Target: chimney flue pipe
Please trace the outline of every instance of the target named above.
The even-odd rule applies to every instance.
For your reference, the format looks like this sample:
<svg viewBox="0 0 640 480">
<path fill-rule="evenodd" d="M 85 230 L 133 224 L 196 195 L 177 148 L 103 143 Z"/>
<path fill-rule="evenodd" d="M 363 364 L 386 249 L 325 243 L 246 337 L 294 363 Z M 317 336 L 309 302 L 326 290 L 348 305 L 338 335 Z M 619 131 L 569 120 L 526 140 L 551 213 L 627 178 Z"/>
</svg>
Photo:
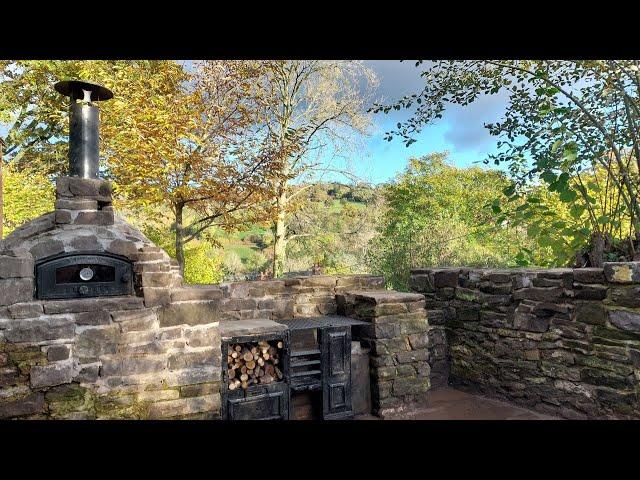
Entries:
<svg viewBox="0 0 640 480">
<path fill-rule="evenodd" d="M 99 109 L 93 102 L 107 100 L 113 97 L 113 93 L 103 86 L 83 81 L 62 81 L 55 84 L 54 88 L 63 95 L 69 96 L 71 101 L 69 113 L 69 175 L 84 178 L 98 178 L 99 168 Z"/>
</svg>

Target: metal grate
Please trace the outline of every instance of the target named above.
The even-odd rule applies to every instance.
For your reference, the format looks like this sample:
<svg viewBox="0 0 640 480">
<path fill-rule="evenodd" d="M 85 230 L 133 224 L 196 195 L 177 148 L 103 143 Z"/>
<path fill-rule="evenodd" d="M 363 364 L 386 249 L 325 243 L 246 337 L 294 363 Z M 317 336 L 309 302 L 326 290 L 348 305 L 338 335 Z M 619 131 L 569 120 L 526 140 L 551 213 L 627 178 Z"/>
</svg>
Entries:
<svg viewBox="0 0 640 480">
<path fill-rule="evenodd" d="M 277 321 L 277 322 L 287 326 L 291 330 L 298 330 L 322 328 L 333 327 L 342 327 L 358 325 L 365 325 L 369 323 L 344 316 L 321 316 L 319 317 L 304 317 Z"/>
</svg>

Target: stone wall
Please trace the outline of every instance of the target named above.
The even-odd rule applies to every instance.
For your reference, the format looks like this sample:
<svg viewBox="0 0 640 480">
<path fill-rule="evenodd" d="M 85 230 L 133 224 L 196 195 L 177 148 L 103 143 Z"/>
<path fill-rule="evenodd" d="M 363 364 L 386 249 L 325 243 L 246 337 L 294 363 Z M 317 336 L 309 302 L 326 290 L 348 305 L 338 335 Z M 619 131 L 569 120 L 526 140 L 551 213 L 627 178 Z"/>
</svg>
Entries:
<svg viewBox="0 0 640 480">
<path fill-rule="evenodd" d="M 338 313 L 369 322 L 369 325 L 354 327 L 355 333 L 362 343 L 370 349 L 371 386 L 373 413 L 383 417 L 397 414 L 406 409 L 413 408 L 426 400 L 426 393 L 430 387 L 430 373 L 428 341 L 430 329 L 425 310 L 424 295 L 389 291 L 348 291 L 338 295 Z"/>
<path fill-rule="evenodd" d="M 5 249 L 0 258 L 0 418 L 141 418 L 218 418 L 220 411 L 220 380 L 221 358 L 218 324 L 220 320 L 263 318 L 275 319 L 329 314 L 337 312 L 336 294 L 349 290 L 382 288 L 384 284 L 382 277 L 364 276 L 340 277 L 318 276 L 195 287 L 163 286 L 169 297 L 161 303 L 147 303 L 146 295 L 139 289 L 136 296 L 46 301 L 35 300 L 33 288 L 33 259 L 23 250 L 16 253 Z"/>
<path fill-rule="evenodd" d="M 446 333 L 446 338 L 438 333 L 432 342 L 440 341 L 431 360 L 432 371 L 439 370 L 444 376 L 450 367 L 450 384 L 480 393 L 505 399 L 542 412 L 573 419 L 594 418 L 640 418 L 640 262 L 606 263 L 604 268 L 531 270 L 447 269 L 417 269 L 412 271 L 411 290 L 424 294 L 430 323 Z"/>
<path fill-rule="evenodd" d="M 56 182 L 56 209 L 18 228 L 0 243 L 0 418 L 69 418 L 73 419 L 132 418 L 218 418 L 220 413 L 221 358 L 219 324 L 221 320 L 279 319 L 335 314 L 338 308 L 336 296 L 348 290 L 384 289 L 384 279 L 368 275 L 343 277 L 317 276 L 184 288 L 177 264 L 141 233 L 115 214 L 111 202 L 111 185 L 108 181 L 61 176 Z M 34 275 L 37 262 L 62 254 L 77 254 L 86 252 L 115 254 L 127 258 L 133 264 L 135 295 L 127 296 L 42 301 L 36 299 Z"/>
</svg>

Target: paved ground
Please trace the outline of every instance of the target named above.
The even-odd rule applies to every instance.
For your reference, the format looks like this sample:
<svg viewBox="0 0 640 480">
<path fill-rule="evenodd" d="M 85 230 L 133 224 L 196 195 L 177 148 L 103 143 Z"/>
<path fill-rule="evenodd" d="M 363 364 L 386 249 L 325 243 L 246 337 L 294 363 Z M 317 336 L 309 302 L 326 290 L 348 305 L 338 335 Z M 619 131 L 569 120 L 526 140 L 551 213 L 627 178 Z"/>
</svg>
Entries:
<svg viewBox="0 0 640 480">
<path fill-rule="evenodd" d="M 392 419 L 421 420 L 551 420 L 555 418 L 500 401 L 467 393 L 451 388 L 443 388 L 429 392 L 427 407 L 411 412 L 406 412 Z"/>
</svg>

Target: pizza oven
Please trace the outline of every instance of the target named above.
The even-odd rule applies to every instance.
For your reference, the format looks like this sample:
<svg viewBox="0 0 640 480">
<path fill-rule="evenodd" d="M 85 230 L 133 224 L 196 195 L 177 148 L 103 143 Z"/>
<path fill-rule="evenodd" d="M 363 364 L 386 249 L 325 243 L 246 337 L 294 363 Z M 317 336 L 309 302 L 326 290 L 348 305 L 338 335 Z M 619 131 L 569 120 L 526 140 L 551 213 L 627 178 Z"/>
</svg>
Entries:
<svg viewBox="0 0 640 480">
<path fill-rule="evenodd" d="M 132 296 L 144 297 L 145 306 L 165 305 L 170 299 L 169 287 L 181 285 L 182 279 L 178 267 L 163 250 L 153 244 L 144 234 L 122 219 L 115 216 L 112 200 L 112 184 L 100 176 L 99 139 L 99 110 L 96 103 L 112 98 L 112 92 L 100 85 L 78 80 L 65 80 L 55 84 L 55 90 L 70 98 L 69 113 L 69 130 L 68 175 L 60 175 L 56 180 L 56 195 L 55 210 L 39 217 L 19 227 L 3 240 L 1 248 L 16 255 L 28 257 L 31 282 L 31 294 L 39 300 L 77 299 L 97 297 Z"/>
</svg>

